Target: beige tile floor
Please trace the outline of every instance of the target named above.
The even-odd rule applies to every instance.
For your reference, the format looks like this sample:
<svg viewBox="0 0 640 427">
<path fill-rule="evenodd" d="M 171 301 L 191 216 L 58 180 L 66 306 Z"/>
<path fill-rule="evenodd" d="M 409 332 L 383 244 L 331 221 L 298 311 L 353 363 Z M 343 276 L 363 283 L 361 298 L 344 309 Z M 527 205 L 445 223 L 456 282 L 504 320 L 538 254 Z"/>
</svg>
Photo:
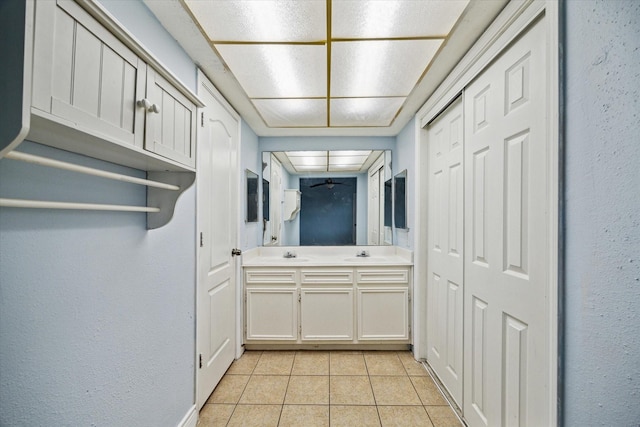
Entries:
<svg viewBox="0 0 640 427">
<path fill-rule="evenodd" d="M 356 351 L 247 351 L 241 358 L 233 363 L 200 412 L 198 426 L 304 426 L 414 426 L 437 427 L 462 426 L 421 364 L 415 361 L 409 352 L 369 351 L 360 352 Z"/>
</svg>

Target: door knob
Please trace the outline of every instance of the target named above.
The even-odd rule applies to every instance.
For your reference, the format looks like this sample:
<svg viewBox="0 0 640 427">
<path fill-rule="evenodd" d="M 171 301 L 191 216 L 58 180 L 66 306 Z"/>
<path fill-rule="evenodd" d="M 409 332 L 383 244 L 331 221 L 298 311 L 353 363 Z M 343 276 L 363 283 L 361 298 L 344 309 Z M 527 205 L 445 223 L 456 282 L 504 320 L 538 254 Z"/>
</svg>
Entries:
<svg viewBox="0 0 640 427">
<path fill-rule="evenodd" d="M 232 248 L 231 255 L 234 256 L 238 256 L 242 254 L 242 251 L 240 249 L 234 248 L 233 250 Z"/>
<path fill-rule="evenodd" d="M 159 107 L 155 104 L 151 104 L 151 103 L 148 99 L 144 98 L 144 99 L 139 100 L 136 102 L 136 106 L 144 108 L 149 112 L 155 113 L 159 113 L 160 111 Z"/>
</svg>

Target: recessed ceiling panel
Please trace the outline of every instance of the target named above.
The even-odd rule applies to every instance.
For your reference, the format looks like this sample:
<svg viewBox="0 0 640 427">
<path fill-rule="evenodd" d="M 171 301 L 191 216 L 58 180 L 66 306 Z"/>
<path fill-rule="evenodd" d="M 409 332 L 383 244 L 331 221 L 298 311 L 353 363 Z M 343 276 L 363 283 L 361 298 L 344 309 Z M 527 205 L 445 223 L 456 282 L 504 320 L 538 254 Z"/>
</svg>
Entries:
<svg viewBox="0 0 640 427">
<path fill-rule="evenodd" d="M 326 51 L 324 46 L 312 45 L 216 45 L 216 48 L 242 87 L 250 98 L 295 98 L 326 97 L 327 81 Z"/>
<path fill-rule="evenodd" d="M 209 39 L 215 41 L 231 41 L 288 42 L 309 42 L 326 40 L 326 4 L 324 0 L 246 0 L 242 1 L 220 0 L 185 0 L 186 4 L 198 21 Z"/>
<path fill-rule="evenodd" d="M 322 127 L 327 125 L 327 103 L 325 99 L 257 99 L 252 102 L 269 127 Z"/>
<path fill-rule="evenodd" d="M 331 77 L 331 97 L 406 96 L 412 91 L 440 46 L 442 40 L 403 40 L 401 41 L 372 41 L 350 42 L 336 42 L 332 44 Z"/>
<path fill-rule="evenodd" d="M 372 127 L 389 126 L 395 117 L 404 102 L 405 98 L 399 97 L 393 98 L 361 98 L 331 99 L 331 126 L 341 127 L 348 126 L 360 127 L 365 126 Z"/>
<path fill-rule="evenodd" d="M 332 0 L 332 38 L 384 38 L 446 36 L 450 31 L 468 4 L 468 0 L 445 0 L 437 1 L 433 0 L 411 1 L 385 0 Z"/>
</svg>

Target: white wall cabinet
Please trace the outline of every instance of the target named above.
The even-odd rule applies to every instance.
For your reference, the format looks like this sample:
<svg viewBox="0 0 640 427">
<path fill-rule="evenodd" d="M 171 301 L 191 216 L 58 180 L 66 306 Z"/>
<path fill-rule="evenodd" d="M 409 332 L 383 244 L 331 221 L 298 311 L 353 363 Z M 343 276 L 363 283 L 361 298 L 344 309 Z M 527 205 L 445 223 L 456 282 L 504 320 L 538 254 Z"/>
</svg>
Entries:
<svg viewBox="0 0 640 427">
<path fill-rule="evenodd" d="M 150 54 L 94 0 L 38 0 L 25 5 L 24 63 L 11 66 L 24 68 L 23 91 L 26 103 L 14 102 L 15 108 L 22 108 L 22 133 L 12 141 L 0 141 L 0 148 L 4 152 L 14 148 L 24 139 L 142 170 L 157 172 L 165 171 L 190 172 L 195 171 L 197 108 L 204 106 L 200 100 Z"/>
<path fill-rule="evenodd" d="M 151 106 L 147 113 L 145 142 L 144 148 L 159 155 L 175 160 L 191 167 L 195 167 L 195 142 L 197 115 L 196 107 L 191 101 L 156 72 L 150 69 L 147 74 L 146 97 Z"/>
<path fill-rule="evenodd" d="M 410 267 L 337 267 L 305 267 L 286 269 L 279 267 L 245 267 L 245 287 L 246 303 L 245 312 L 246 344 L 266 343 L 273 344 L 390 344 L 410 344 Z"/>
</svg>

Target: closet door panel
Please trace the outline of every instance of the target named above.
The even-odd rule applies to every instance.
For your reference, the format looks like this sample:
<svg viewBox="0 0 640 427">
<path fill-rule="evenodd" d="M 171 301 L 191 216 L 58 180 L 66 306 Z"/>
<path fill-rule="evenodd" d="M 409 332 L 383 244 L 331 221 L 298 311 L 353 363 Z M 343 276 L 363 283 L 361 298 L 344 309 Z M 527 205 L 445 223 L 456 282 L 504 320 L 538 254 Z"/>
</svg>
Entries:
<svg viewBox="0 0 640 427">
<path fill-rule="evenodd" d="M 521 36 L 469 85 L 465 92 L 465 111 L 472 119 L 465 124 L 465 169 L 467 213 L 465 217 L 466 249 L 471 256 L 465 260 L 465 348 L 471 350 L 465 363 L 464 415 L 470 426 L 551 425 L 548 396 L 552 360 L 549 356 L 550 307 L 548 303 L 549 281 L 549 267 L 547 253 L 550 222 L 548 190 L 549 186 L 548 142 L 546 128 L 546 60 L 544 20 L 540 20 Z"/>
<path fill-rule="evenodd" d="M 428 328 L 427 344 L 428 348 L 427 358 L 430 364 L 457 404 L 462 405 L 463 331 L 463 304 L 464 284 L 463 275 L 464 235 L 463 221 L 464 215 L 464 200 L 463 151 L 464 143 L 462 102 L 459 98 L 428 127 L 429 171 L 429 180 L 428 189 L 429 197 L 428 210 L 429 214 L 428 245 L 428 281 L 427 286 L 428 308 L 427 316 Z"/>
</svg>

